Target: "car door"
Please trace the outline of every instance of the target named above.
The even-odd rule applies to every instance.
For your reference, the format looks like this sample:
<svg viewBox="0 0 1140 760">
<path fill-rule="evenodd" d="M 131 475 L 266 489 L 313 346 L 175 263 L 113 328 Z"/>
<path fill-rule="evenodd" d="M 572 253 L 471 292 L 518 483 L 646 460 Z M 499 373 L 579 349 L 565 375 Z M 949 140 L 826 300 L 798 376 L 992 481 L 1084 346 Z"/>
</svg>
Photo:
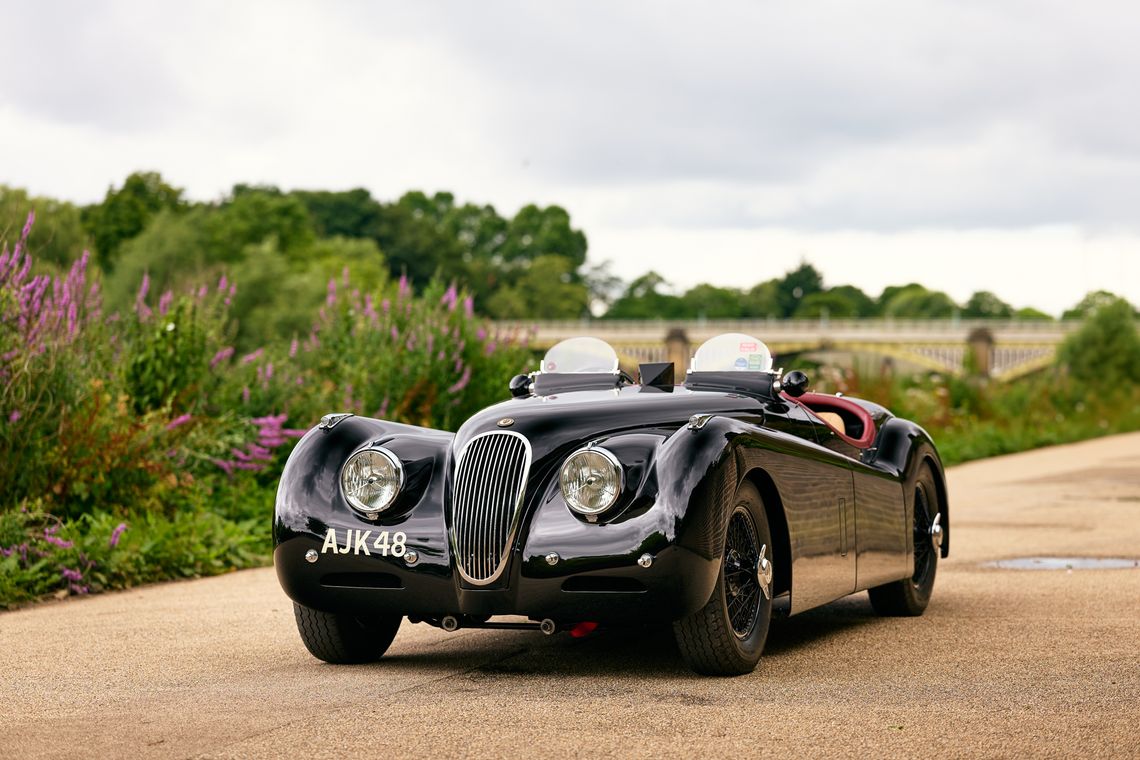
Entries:
<svg viewBox="0 0 1140 760">
<path fill-rule="evenodd" d="M 768 405 L 765 416 L 765 427 L 796 437 L 805 444 L 795 453 L 784 456 L 778 466 L 778 483 L 791 535 L 795 536 L 792 561 L 792 589 L 791 609 L 793 613 L 831 601 L 853 592 L 856 586 L 855 523 L 855 504 L 851 458 L 827 447 L 818 419 L 802 407 L 781 400 Z"/>
</svg>

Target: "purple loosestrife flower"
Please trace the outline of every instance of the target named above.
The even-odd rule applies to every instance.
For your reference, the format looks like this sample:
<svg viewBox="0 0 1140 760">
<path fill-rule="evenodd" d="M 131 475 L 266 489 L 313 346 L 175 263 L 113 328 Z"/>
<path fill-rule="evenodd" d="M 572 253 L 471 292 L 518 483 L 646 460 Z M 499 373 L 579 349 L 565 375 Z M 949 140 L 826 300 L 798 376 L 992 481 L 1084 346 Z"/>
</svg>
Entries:
<svg viewBox="0 0 1140 760">
<path fill-rule="evenodd" d="M 393 342 L 397 341 L 399 338 L 399 332 L 396 326 L 392 325 L 390 332 L 391 338 Z"/>
<path fill-rule="evenodd" d="M 342 268 L 342 282 L 343 286 L 347 288 L 350 282 L 350 269 L 347 265 Z"/>
<path fill-rule="evenodd" d="M 226 290 L 228 286 L 228 281 L 226 275 L 222 274 L 219 280 L 217 287 L 217 291 L 220 293 Z"/>
<path fill-rule="evenodd" d="M 13 410 L 9 415 L 8 420 L 10 424 L 13 424 L 20 420 L 22 416 L 21 412 L 18 410 Z"/>
<path fill-rule="evenodd" d="M 73 542 L 65 540 L 57 536 L 51 535 L 46 530 L 43 536 L 45 541 L 58 547 L 66 549 L 74 546 Z"/>
<path fill-rule="evenodd" d="M 448 393 L 454 394 L 460 392 L 468 385 L 471 374 L 471 367 L 466 367 L 461 377 L 455 384 L 448 388 Z"/>
<path fill-rule="evenodd" d="M 150 282 L 149 273 L 145 271 L 136 298 L 135 306 L 136 312 L 140 320 L 145 320 L 151 315 L 151 311 L 145 302 L 149 290 Z"/>
<path fill-rule="evenodd" d="M 458 296 L 455 283 L 452 283 L 445 293 L 440 302 L 442 304 L 447 305 L 449 311 L 454 311 L 456 307 Z"/>
<path fill-rule="evenodd" d="M 264 348 L 260 348 L 255 351 L 242 357 L 240 361 L 241 364 L 249 364 L 259 359 L 264 354 Z"/>
<path fill-rule="evenodd" d="M 173 293 L 169 288 L 161 295 L 159 303 L 159 311 L 160 315 L 165 315 L 169 310 L 173 302 Z"/>
<path fill-rule="evenodd" d="M 385 298 L 381 301 L 381 307 L 383 314 L 387 315 L 390 311 L 391 307 L 391 303 L 389 299 Z"/>
<path fill-rule="evenodd" d="M 248 404 L 250 400 L 250 389 L 248 386 L 244 386 L 242 391 L 242 395 L 243 403 Z"/>
<path fill-rule="evenodd" d="M 487 335 L 487 330 L 483 327 L 479 327 L 476 333 L 476 336 L 479 341 L 486 339 Z"/>
<path fill-rule="evenodd" d="M 229 475 L 233 475 L 233 463 L 224 460 L 216 459 L 212 462 Z"/>
<path fill-rule="evenodd" d="M 294 337 L 291 342 L 289 352 L 288 354 L 289 358 L 295 358 L 298 351 L 299 346 L 298 341 L 296 337 Z"/>
<path fill-rule="evenodd" d="M 171 431 L 187 423 L 192 419 L 192 415 L 188 413 L 180 415 L 169 422 L 165 427 L 166 431 Z"/>
<path fill-rule="evenodd" d="M 473 305 L 473 298 L 470 296 L 466 296 L 464 299 L 464 313 L 467 318 L 472 318 L 474 314 Z"/>
<path fill-rule="evenodd" d="M 402 274 L 399 280 L 398 289 L 398 302 L 402 302 L 404 298 L 410 294 L 410 286 L 406 274 Z"/>
<path fill-rule="evenodd" d="M 331 307 L 335 305 L 336 301 L 336 283 L 335 278 L 329 278 L 326 300 L 326 306 Z"/>
<path fill-rule="evenodd" d="M 109 541 L 109 547 L 114 548 L 117 546 L 123 533 L 127 530 L 127 523 L 119 523 L 112 531 Z"/>
<path fill-rule="evenodd" d="M 83 578 L 81 571 L 65 567 L 61 567 L 60 574 L 64 580 L 73 583 L 80 582 Z"/>
<path fill-rule="evenodd" d="M 214 368 L 218 364 L 229 359 L 234 355 L 235 351 L 234 347 L 225 347 L 217 352 L 211 360 L 210 363 L 210 368 Z"/>
</svg>

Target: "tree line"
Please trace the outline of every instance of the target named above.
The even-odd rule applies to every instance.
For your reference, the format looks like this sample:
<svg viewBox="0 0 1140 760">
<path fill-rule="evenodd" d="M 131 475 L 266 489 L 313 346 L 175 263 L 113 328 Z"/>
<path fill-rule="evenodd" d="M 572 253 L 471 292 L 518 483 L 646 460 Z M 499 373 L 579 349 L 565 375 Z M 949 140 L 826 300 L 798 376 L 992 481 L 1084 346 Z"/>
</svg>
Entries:
<svg viewBox="0 0 1140 760">
<path fill-rule="evenodd" d="M 108 190 L 100 202 L 82 206 L 0 185 L 0 237 L 15 239 L 30 208 L 38 217 L 28 242 L 37 259 L 63 269 L 84 249 L 91 249 L 102 272 L 108 311 L 131 306 L 145 274 L 151 290 L 185 292 L 224 273 L 240 284 L 232 308 L 242 345 L 257 345 L 274 336 L 306 331 L 313 306 L 320 306 L 326 283 L 348 268 L 358 286 L 375 289 L 403 276 L 419 291 L 435 280 L 462 285 L 473 297 L 477 312 L 498 319 L 575 319 L 599 313 L 602 318 L 642 319 L 829 318 L 990 318 L 1051 319 L 1050 315 L 1033 308 L 1016 308 L 987 291 L 978 291 L 961 305 L 945 293 L 914 283 L 889 286 L 875 297 L 851 285 L 826 286 L 822 274 L 806 261 L 784 275 L 743 289 L 701 284 L 678 293 L 654 270 L 626 283 L 611 274 L 608 265 L 587 265 L 587 238 L 561 206 L 526 205 L 512 216 L 503 216 L 490 204 L 459 203 L 451 193 L 410 191 L 393 201 L 376 200 L 367 190 L 283 190 L 274 186 L 237 184 L 222 199 L 196 203 L 156 172 L 136 172 Z M 1063 316 L 1079 317 L 1116 297 L 1103 291 L 1089 294 Z"/>
</svg>

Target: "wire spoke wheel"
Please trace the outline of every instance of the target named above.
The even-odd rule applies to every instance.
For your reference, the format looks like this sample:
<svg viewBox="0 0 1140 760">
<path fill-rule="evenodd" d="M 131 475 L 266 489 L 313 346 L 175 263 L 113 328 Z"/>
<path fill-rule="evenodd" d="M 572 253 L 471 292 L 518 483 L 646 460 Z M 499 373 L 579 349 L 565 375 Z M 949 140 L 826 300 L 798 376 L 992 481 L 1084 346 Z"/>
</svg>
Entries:
<svg viewBox="0 0 1140 760">
<path fill-rule="evenodd" d="M 758 617 L 761 588 L 757 573 L 760 560 L 760 549 L 753 521 L 746 509 L 738 505 L 731 518 L 728 528 L 724 559 L 724 589 L 729 618 L 734 634 L 742 639 L 749 635 Z"/>
<path fill-rule="evenodd" d="M 914 513 L 914 572 L 911 580 L 916 588 L 922 587 L 927 580 L 935 566 L 935 551 L 932 543 L 931 530 L 933 522 L 931 503 L 924 484 L 920 481 L 916 487 Z"/>
</svg>

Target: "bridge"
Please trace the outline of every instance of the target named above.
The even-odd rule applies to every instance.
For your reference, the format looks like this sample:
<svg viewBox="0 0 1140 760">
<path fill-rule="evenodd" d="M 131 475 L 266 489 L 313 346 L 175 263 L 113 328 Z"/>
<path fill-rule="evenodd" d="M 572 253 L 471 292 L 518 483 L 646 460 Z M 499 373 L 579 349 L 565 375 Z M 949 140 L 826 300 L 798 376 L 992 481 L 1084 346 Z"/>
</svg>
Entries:
<svg viewBox="0 0 1140 760">
<path fill-rule="evenodd" d="M 754 336 L 767 343 L 778 364 L 807 354 L 845 355 L 871 357 L 899 366 L 953 374 L 975 374 L 1007 382 L 1052 365 L 1058 345 L 1081 324 L 1077 321 L 981 320 L 906 320 L 882 319 L 836 320 L 584 320 L 529 322 L 498 321 L 499 333 L 528 337 L 530 345 L 543 350 L 566 338 L 590 335 L 609 342 L 619 354 L 624 366 L 650 361 L 674 361 L 680 374 L 686 368 L 693 349 L 709 338 L 722 333 L 739 332 Z"/>
</svg>

